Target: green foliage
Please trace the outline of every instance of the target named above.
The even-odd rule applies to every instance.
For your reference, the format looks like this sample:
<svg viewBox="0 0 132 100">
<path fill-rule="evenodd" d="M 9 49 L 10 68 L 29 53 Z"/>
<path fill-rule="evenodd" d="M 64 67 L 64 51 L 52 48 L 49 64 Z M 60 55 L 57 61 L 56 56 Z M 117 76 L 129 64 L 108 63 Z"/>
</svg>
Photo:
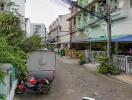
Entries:
<svg viewBox="0 0 132 100">
<path fill-rule="evenodd" d="M 18 46 L 21 42 L 25 36 L 25 33 L 21 30 L 20 21 L 19 17 L 15 16 L 13 13 L 9 12 L 1 12 L 0 15 L 0 36 L 5 37 L 6 37 L 8 44 L 14 45 Z"/>
<path fill-rule="evenodd" d="M 114 75 L 118 75 L 122 72 L 120 70 L 113 65 L 111 65 L 110 70 L 110 74 Z"/>
<path fill-rule="evenodd" d="M 23 51 L 29 52 L 39 49 L 43 47 L 41 43 L 42 39 L 42 38 L 37 35 L 33 35 L 29 37 L 28 37 L 24 40 L 22 45 L 20 46 L 25 50 Z"/>
<path fill-rule="evenodd" d="M 20 25 L 20 21 L 19 17 L 15 16 L 13 13 L 9 12 L 1 12 L 0 15 L 0 64 L 9 63 L 16 65 L 16 66 L 20 73 L 26 73 L 27 69 L 25 62 L 26 58 L 26 54 L 20 47 L 20 46 L 22 43 L 25 37 L 25 33 L 22 30 Z M 0 82 L 2 82 L 4 77 L 3 73 L 1 71 L 0 73 Z"/>
<path fill-rule="evenodd" d="M 11 63 L 16 65 L 20 71 L 24 72 L 26 69 L 25 58 L 26 60 L 26 53 L 18 48 L 16 47 L 14 47 L 10 45 L 7 44 L 9 43 L 7 43 L 5 38 L 0 38 L 0 49 L 1 47 L 0 52 L 0 62 L 1 64 L 6 63 Z"/>
<path fill-rule="evenodd" d="M 86 63 L 85 59 L 85 55 L 81 54 L 79 56 L 79 62 L 77 62 L 81 65 L 85 64 Z"/>
<path fill-rule="evenodd" d="M 113 75 L 118 75 L 122 72 L 118 69 L 113 69 L 109 71 L 111 72 L 110 73 Z"/>
<path fill-rule="evenodd" d="M 108 74 L 109 73 L 113 75 L 118 75 L 122 72 L 120 70 L 116 68 L 112 62 L 113 62 L 111 59 L 110 63 L 108 58 L 103 56 L 99 56 L 98 58 L 97 56 L 97 59 L 100 64 L 98 68 L 98 72 L 104 74 Z"/>
<path fill-rule="evenodd" d="M 104 74 L 108 74 L 109 72 L 110 67 L 109 66 L 109 62 L 108 64 L 109 59 L 108 58 L 103 56 L 99 56 L 98 58 L 97 56 L 97 59 L 100 64 L 98 67 L 98 72 Z"/>
<path fill-rule="evenodd" d="M 3 94 L 0 95 L 0 100 L 6 100 L 6 96 Z"/>
<path fill-rule="evenodd" d="M 1 71 L 0 72 L 0 83 L 4 84 L 4 75 L 5 73 Z"/>
</svg>

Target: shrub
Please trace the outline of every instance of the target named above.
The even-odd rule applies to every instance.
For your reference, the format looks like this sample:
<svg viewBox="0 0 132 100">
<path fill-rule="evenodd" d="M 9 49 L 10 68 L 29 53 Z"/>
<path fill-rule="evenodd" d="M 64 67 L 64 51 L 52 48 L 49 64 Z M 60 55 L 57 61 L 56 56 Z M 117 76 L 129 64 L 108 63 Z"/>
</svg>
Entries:
<svg viewBox="0 0 132 100">
<path fill-rule="evenodd" d="M 0 94 L 0 100 L 6 100 L 6 98 L 5 94 Z"/>
<path fill-rule="evenodd" d="M 114 69 L 109 72 L 113 75 L 118 75 L 122 72 L 121 71 L 117 69 Z"/>
<path fill-rule="evenodd" d="M 100 64 L 98 68 L 98 72 L 104 74 L 108 74 L 109 73 L 113 75 L 118 75 L 122 72 L 117 68 L 115 67 L 112 60 L 111 59 L 110 63 L 108 58 L 103 56 L 99 56 L 98 58 L 97 56 L 97 59 Z"/>
<path fill-rule="evenodd" d="M 100 64 L 98 67 L 98 72 L 104 74 L 108 74 L 110 71 L 109 62 L 108 64 L 109 59 L 107 57 L 99 56 L 101 57 L 97 57 L 97 59 Z"/>
<path fill-rule="evenodd" d="M 81 65 L 85 64 L 86 63 L 85 58 L 86 57 L 82 54 L 80 54 L 79 57 L 79 62 L 77 62 Z"/>
<path fill-rule="evenodd" d="M 115 75 L 119 75 L 121 72 L 119 69 L 114 66 L 113 65 L 110 69 L 110 74 Z"/>
</svg>

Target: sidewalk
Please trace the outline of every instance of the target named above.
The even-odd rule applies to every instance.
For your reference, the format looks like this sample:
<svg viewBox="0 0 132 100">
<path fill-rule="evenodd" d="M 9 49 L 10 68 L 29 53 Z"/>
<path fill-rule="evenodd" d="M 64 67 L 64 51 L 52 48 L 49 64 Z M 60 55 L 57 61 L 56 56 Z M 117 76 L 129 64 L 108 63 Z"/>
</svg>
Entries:
<svg viewBox="0 0 132 100">
<path fill-rule="evenodd" d="M 111 77 L 126 83 L 130 85 L 132 85 L 132 75 L 122 74 L 114 76 L 112 75 L 108 75 Z M 79 59 L 67 57 L 62 57 L 58 56 L 58 59 L 64 63 L 73 64 L 78 64 Z M 97 63 L 87 63 L 89 64 L 85 64 L 82 66 L 86 67 L 87 70 L 95 71 L 96 73 L 97 67 L 99 64 Z"/>
<path fill-rule="evenodd" d="M 132 85 L 132 75 L 122 74 L 115 76 L 115 78 L 128 84 Z"/>
</svg>

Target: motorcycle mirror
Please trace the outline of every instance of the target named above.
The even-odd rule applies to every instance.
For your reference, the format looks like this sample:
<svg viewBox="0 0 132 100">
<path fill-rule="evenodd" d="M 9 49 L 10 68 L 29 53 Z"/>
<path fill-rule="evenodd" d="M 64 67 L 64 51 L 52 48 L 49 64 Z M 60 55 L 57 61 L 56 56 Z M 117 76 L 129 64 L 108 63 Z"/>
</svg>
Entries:
<svg viewBox="0 0 132 100">
<path fill-rule="evenodd" d="M 82 100 L 96 100 L 94 98 L 84 97 L 83 96 Z"/>
</svg>

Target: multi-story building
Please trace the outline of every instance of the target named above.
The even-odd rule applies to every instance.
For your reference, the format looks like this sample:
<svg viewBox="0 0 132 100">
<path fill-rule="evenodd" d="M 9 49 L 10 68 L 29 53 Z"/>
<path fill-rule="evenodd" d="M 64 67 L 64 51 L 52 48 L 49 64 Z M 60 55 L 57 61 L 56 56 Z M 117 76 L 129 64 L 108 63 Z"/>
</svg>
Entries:
<svg viewBox="0 0 132 100">
<path fill-rule="evenodd" d="M 78 31 L 77 35 L 77 39 L 80 40 L 88 39 L 87 40 L 93 39 L 97 41 L 101 41 L 103 39 L 105 41 L 107 41 L 108 35 L 107 28 L 107 24 L 105 19 L 102 19 L 89 13 L 82 10 L 78 10 L 78 13 L 76 18 L 77 22 L 76 26 Z M 132 22 L 132 0 L 112 0 L 111 3 L 111 9 L 112 29 L 112 39 L 118 38 L 121 37 L 128 35 L 132 35 L 132 28 L 131 30 Z M 102 3 L 102 0 L 78 0 L 78 5 L 80 5 L 86 9 L 90 12 L 97 15 L 102 17 L 102 16 L 106 15 L 106 4 L 103 4 L 105 1 Z M 119 40 L 118 42 L 120 42 Z"/>
<path fill-rule="evenodd" d="M 57 44 L 58 44 L 58 47 L 63 48 L 69 48 L 70 37 L 69 30 L 69 22 L 67 20 L 70 16 L 70 14 L 65 14 L 67 15 L 60 15 L 52 24 L 49 28 L 49 34 L 48 32 L 49 41 L 50 39 L 52 43 Z"/>
<path fill-rule="evenodd" d="M 59 23 L 57 18 L 49 27 L 48 40 L 49 42 L 54 43 L 58 43 L 58 39 L 57 41 L 58 37 L 57 39 L 59 28 Z"/>
<path fill-rule="evenodd" d="M 76 17 L 77 11 L 77 7 L 76 7 L 72 5 L 71 4 L 70 10 L 70 14 L 71 14 L 70 18 L 66 19 L 69 21 L 69 25 L 70 29 L 69 28 L 70 34 L 70 40 L 71 42 L 76 40 Z M 72 1 L 74 3 L 78 3 L 76 1 Z"/>
<path fill-rule="evenodd" d="M 45 37 L 46 33 L 46 28 L 44 24 L 42 23 L 31 23 L 31 30 L 30 28 L 32 36 L 33 34 L 38 35 L 43 38 Z"/>
<path fill-rule="evenodd" d="M 20 17 L 21 23 L 21 27 L 24 32 L 25 30 L 25 4 L 26 0 L 1 0 L 0 3 L 0 11 L 7 11 L 12 12 L 16 15 Z"/>
</svg>

